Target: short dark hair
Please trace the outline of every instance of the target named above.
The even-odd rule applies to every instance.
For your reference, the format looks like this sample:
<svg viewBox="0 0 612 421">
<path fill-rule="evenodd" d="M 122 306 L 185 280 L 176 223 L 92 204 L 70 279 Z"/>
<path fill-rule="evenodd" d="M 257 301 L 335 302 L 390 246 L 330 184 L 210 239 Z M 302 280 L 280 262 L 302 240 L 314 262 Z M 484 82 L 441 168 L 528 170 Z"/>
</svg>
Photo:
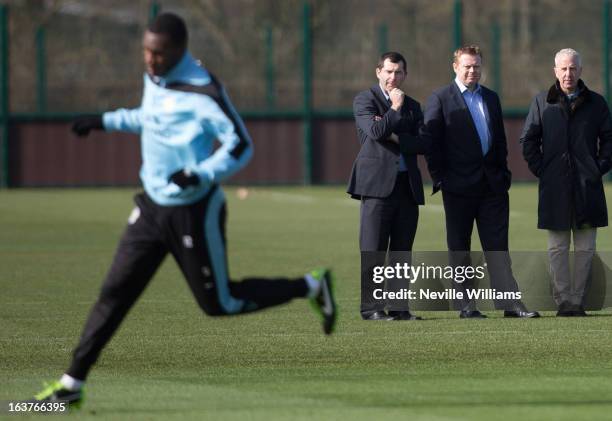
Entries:
<svg viewBox="0 0 612 421">
<path fill-rule="evenodd" d="M 479 56 L 482 61 L 482 52 L 479 46 L 477 45 L 469 45 L 467 46 L 463 46 L 454 51 L 453 58 L 453 62 L 456 63 L 459 61 L 459 57 L 464 54 L 475 56 Z"/>
<path fill-rule="evenodd" d="M 173 44 L 177 46 L 187 46 L 188 35 L 185 23 L 182 18 L 175 14 L 171 13 L 162 13 L 155 18 L 147 27 L 147 31 L 158 34 L 165 34 L 169 36 Z"/>
<path fill-rule="evenodd" d="M 382 69 L 384 65 L 385 60 L 389 59 L 388 60 L 393 63 L 402 63 L 404 71 L 407 71 L 407 63 L 405 59 L 400 53 L 391 51 L 390 52 L 386 52 L 381 55 L 378 62 L 377 67 L 378 69 Z"/>
</svg>

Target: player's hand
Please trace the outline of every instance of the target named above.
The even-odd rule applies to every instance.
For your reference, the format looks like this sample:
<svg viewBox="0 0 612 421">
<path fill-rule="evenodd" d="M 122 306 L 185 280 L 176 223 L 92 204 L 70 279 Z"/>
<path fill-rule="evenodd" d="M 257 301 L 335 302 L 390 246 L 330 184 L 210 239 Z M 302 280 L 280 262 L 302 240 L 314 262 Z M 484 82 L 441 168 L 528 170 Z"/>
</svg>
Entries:
<svg viewBox="0 0 612 421">
<path fill-rule="evenodd" d="M 183 169 L 174 173 L 169 177 L 169 181 L 175 184 L 183 189 L 189 186 L 197 186 L 200 182 L 198 175 L 193 173 L 187 169 Z"/>
<path fill-rule="evenodd" d="M 96 129 L 100 130 L 104 129 L 103 123 L 101 114 L 94 116 L 86 116 L 78 117 L 74 122 L 72 126 L 72 132 L 80 137 L 87 136 L 91 130 Z"/>
<path fill-rule="evenodd" d="M 405 95 L 403 91 L 402 91 L 398 88 L 393 88 L 389 94 L 390 99 L 392 103 L 391 106 L 395 111 L 399 111 L 403 104 Z"/>
</svg>

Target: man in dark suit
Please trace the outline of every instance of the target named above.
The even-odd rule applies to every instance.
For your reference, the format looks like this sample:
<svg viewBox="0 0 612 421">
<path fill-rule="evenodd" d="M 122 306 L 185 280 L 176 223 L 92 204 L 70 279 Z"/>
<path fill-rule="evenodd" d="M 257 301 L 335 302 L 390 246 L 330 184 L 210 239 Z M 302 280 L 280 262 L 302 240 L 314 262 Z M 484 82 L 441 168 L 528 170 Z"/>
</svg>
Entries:
<svg viewBox="0 0 612 421">
<path fill-rule="evenodd" d="M 362 282 L 361 315 L 365 320 L 415 320 L 420 319 L 409 312 L 407 302 L 387 314 L 384 310 L 384 302 L 372 299 L 373 284 L 363 263 L 363 253 L 394 251 L 411 251 L 414 240 L 419 213 L 418 206 L 425 203 L 421 177 L 417 164 L 416 154 L 425 152 L 422 142 L 418 139 L 418 131 L 422 121 L 421 105 L 399 89 L 407 74 L 406 60 L 398 52 L 388 52 L 381 55 L 376 70 L 378 82 L 369 89 L 359 93 L 354 100 L 353 109 L 361 148 L 353 166 L 347 191 L 352 197 L 361 201 L 360 220 L 360 249 L 362 253 Z"/>
<path fill-rule="evenodd" d="M 488 265 L 492 287 L 500 291 L 519 291 L 512 273 L 508 250 L 509 203 L 508 191 L 511 181 L 511 174 L 507 166 L 507 147 L 501 107 L 497 94 L 480 84 L 482 55 L 479 46 L 466 46 L 455 51 L 453 65 L 456 78 L 451 84 L 434 91 L 428 100 L 421 134 L 423 138 L 431 142 L 431 152 L 427 157 L 428 165 L 434 184 L 434 194 L 441 188 L 446 220 L 447 242 L 451 265 L 470 265 L 471 238 L 474 220 L 476 222 L 481 243 Z M 519 299 L 495 303 L 497 308 L 504 308 L 504 317 L 537 317 L 539 313 L 527 311 Z M 486 318 L 476 308 L 472 299 L 456 300 L 462 318 Z M 453 282 L 454 286 L 465 294 L 465 290 L 473 287 L 473 283 L 467 281 L 461 284 Z"/>
</svg>

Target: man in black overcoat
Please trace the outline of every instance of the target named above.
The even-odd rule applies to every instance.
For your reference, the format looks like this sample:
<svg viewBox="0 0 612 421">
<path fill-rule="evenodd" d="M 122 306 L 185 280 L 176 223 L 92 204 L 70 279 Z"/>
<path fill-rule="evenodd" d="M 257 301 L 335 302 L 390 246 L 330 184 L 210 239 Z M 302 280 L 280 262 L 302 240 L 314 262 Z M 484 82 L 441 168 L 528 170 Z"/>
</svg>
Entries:
<svg viewBox="0 0 612 421">
<path fill-rule="evenodd" d="M 554 72 L 557 80 L 548 90 L 537 95 L 532 102 L 521 138 L 524 157 L 531 171 L 539 180 L 538 228 L 548 230 L 548 249 L 553 288 L 553 296 L 558 308 L 557 316 L 585 316 L 583 301 L 596 245 L 596 229 L 608 225 L 607 209 L 602 180 L 602 176 L 610 170 L 612 153 L 612 121 L 607 103 L 602 96 L 588 89 L 580 77 L 582 69 L 581 57 L 575 50 L 567 48 L 559 51 L 555 57 Z M 571 283 L 569 264 L 569 251 L 572 233 L 575 253 L 574 278 Z"/>
</svg>

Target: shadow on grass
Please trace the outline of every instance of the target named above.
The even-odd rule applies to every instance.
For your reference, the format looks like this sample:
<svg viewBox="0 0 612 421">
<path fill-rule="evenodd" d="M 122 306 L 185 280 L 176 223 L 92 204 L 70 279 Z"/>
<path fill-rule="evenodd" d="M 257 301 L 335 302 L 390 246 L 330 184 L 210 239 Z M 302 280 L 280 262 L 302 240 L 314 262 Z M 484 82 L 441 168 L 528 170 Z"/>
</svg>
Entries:
<svg viewBox="0 0 612 421">
<path fill-rule="evenodd" d="M 346 406 L 336 405 L 328 407 L 340 410 L 344 407 L 357 408 L 379 408 L 381 411 L 385 409 L 410 408 L 414 409 L 435 408 L 481 408 L 494 407 L 499 409 L 514 407 L 530 407 L 534 408 L 543 407 L 571 407 L 612 406 L 612 399 L 595 400 L 573 401 L 550 400 L 536 401 L 492 401 L 488 402 L 478 401 L 445 402 L 435 401 L 421 402 L 387 402 L 383 405 L 376 405 L 360 404 L 353 401 L 348 402 Z M 225 413 L 236 411 L 252 410 L 267 411 L 275 408 L 286 409 L 286 407 L 275 407 L 263 405 L 249 406 L 234 405 L 225 407 L 191 407 L 137 408 L 87 409 L 75 411 L 75 414 L 91 415 L 122 414 L 175 414 L 197 412 L 204 414 Z M 332 398 L 331 399 L 317 398 L 317 408 L 322 409 L 326 408 L 321 401 L 338 402 L 346 402 L 342 399 Z"/>
</svg>

